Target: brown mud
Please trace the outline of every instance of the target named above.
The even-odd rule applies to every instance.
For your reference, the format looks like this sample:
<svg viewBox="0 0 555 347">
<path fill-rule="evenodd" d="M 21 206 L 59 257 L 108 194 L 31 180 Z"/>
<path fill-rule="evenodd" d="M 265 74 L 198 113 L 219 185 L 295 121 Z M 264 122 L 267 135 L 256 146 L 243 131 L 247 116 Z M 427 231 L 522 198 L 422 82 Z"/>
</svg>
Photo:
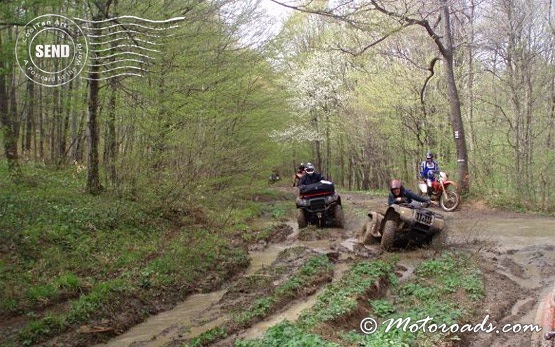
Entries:
<svg viewBox="0 0 555 347">
<path fill-rule="evenodd" d="M 127 347 L 180 346 L 203 333 L 229 322 L 231 310 L 243 307 L 254 300 L 258 295 L 283 282 L 302 262 L 302 258 L 315 253 L 326 254 L 334 261 L 333 275 L 317 283 L 309 290 L 282 304 L 269 315 L 247 327 L 233 330 L 231 335 L 212 344 L 216 346 L 231 346 L 236 338 L 249 339 L 260 337 L 266 329 L 286 319 L 294 321 L 302 311 L 311 307 L 318 293 L 326 282 L 338 280 L 353 261 L 358 259 L 379 258 L 383 253 L 378 245 L 362 246 L 356 242 L 357 234 L 366 220 L 366 213 L 371 210 L 382 211 L 386 209 L 385 198 L 358 194 L 342 194 L 346 223 L 345 229 L 328 229 L 324 231 L 312 227 L 299 231 L 294 220 L 287 221 L 269 243 L 261 243 L 251 247 L 251 266 L 233 281 L 210 293 L 192 295 L 169 311 L 155 315 L 105 343 L 95 346 Z M 548 291 L 552 290 L 555 279 L 555 243 L 552 236 L 555 231 L 555 218 L 493 210 L 478 204 L 463 204 L 457 211 L 449 213 L 436 210 L 445 216 L 448 227 L 448 236 L 445 248 L 466 250 L 475 256 L 481 267 L 487 295 L 476 311 L 474 322 L 465 322 L 476 325 L 486 319 L 496 326 L 527 326 L 533 324 L 539 302 Z M 530 346 L 532 333 L 521 331 L 517 333 L 466 333 L 458 343 L 459 346 Z M 409 279 L 416 264 L 435 255 L 434 251 L 427 248 L 407 251 L 399 250 L 399 277 L 403 280 Z M 280 260 L 280 253 L 295 247 L 301 247 L 306 250 L 299 259 Z M 280 267 L 282 274 L 277 277 L 268 269 Z"/>
</svg>

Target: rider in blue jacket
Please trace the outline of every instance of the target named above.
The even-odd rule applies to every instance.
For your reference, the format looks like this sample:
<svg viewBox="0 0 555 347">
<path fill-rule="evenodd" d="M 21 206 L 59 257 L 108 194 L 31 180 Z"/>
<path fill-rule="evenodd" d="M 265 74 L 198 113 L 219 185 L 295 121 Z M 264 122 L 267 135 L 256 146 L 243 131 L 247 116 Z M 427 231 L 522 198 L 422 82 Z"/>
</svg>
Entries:
<svg viewBox="0 0 555 347">
<path fill-rule="evenodd" d="M 428 192 L 427 190 L 428 195 L 432 195 L 431 183 L 435 181 L 435 174 L 438 174 L 440 170 L 437 161 L 435 161 L 432 153 L 428 152 L 426 155 L 426 160 L 421 163 L 419 175 L 427 183 L 428 187 Z"/>
</svg>

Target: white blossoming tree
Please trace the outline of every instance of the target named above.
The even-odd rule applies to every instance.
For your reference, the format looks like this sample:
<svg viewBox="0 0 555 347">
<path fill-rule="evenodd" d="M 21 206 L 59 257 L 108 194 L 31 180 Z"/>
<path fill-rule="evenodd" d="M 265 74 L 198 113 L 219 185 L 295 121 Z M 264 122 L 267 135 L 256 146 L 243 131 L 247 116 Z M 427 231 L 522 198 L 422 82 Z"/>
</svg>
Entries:
<svg viewBox="0 0 555 347">
<path fill-rule="evenodd" d="M 335 51 L 316 51 L 308 55 L 302 60 L 292 63 L 291 68 L 284 76 L 284 85 L 291 96 L 289 102 L 296 115 L 295 122 L 283 131 L 276 131 L 269 135 L 278 141 L 296 144 L 310 142 L 315 163 L 319 169 L 329 169 L 329 160 L 331 149 L 330 142 L 339 122 L 342 111 L 345 107 L 349 96 L 348 88 L 346 86 L 346 73 L 347 67 L 345 55 Z M 325 148 L 326 154 L 324 158 L 322 155 Z"/>
</svg>

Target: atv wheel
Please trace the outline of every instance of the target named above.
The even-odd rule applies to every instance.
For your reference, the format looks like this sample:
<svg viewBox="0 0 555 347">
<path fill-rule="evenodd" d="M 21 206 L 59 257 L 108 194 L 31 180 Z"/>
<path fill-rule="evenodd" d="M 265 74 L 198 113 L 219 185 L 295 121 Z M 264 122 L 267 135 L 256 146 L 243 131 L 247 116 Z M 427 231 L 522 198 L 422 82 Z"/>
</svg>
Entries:
<svg viewBox="0 0 555 347">
<path fill-rule="evenodd" d="M 447 234 L 445 229 L 434 234 L 430 242 L 430 247 L 436 250 L 440 250 L 445 247 L 445 246 L 447 242 Z"/>
<path fill-rule="evenodd" d="M 336 205 L 334 212 L 334 216 L 337 229 L 338 228 L 344 228 L 345 226 L 345 220 L 343 211 L 341 205 Z"/>
<path fill-rule="evenodd" d="M 390 251 L 393 247 L 394 242 L 395 238 L 395 234 L 397 229 L 397 221 L 394 219 L 387 219 L 385 222 L 382 233 L 381 244 L 382 249 L 386 251 Z"/>
<path fill-rule="evenodd" d="M 359 241 L 362 244 L 366 245 L 370 245 L 378 243 L 378 239 L 377 239 L 372 235 L 371 231 L 373 227 L 374 221 L 368 221 L 364 225 L 360 234 Z"/>
<path fill-rule="evenodd" d="M 304 210 L 300 209 L 298 209 L 297 212 L 297 219 L 298 227 L 299 229 L 307 227 L 306 215 L 305 214 Z"/>
<path fill-rule="evenodd" d="M 454 190 L 450 189 L 446 189 L 444 193 L 440 195 L 439 203 L 441 208 L 445 211 L 448 212 L 454 211 L 458 206 L 460 202 L 460 198 L 458 193 Z"/>
</svg>

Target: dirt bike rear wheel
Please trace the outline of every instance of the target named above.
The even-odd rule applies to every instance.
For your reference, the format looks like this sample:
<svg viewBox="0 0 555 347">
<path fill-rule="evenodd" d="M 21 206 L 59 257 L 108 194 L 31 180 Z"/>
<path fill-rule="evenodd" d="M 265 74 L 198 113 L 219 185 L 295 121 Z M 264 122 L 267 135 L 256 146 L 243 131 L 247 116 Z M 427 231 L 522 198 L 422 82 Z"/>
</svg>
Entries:
<svg viewBox="0 0 555 347">
<path fill-rule="evenodd" d="M 382 233 L 381 244 L 381 248 L 386 251 L 390 251 L 393 247 L 394 242 L 395 238 L 395 234 L 398 226 L 397 221 L 393 219 L 387 219 L 385 222 Z"/>
<path fill-rule="evenodd" d="M 440 195 L 439 204 L 442 209 L 447 212 L 449 212 L 453 211 L 458 207 L 460 203 L 460 199 L 459 195 L 455 190 L 447 189 L 446 189 L 444 193 Z"/>
</svg>

